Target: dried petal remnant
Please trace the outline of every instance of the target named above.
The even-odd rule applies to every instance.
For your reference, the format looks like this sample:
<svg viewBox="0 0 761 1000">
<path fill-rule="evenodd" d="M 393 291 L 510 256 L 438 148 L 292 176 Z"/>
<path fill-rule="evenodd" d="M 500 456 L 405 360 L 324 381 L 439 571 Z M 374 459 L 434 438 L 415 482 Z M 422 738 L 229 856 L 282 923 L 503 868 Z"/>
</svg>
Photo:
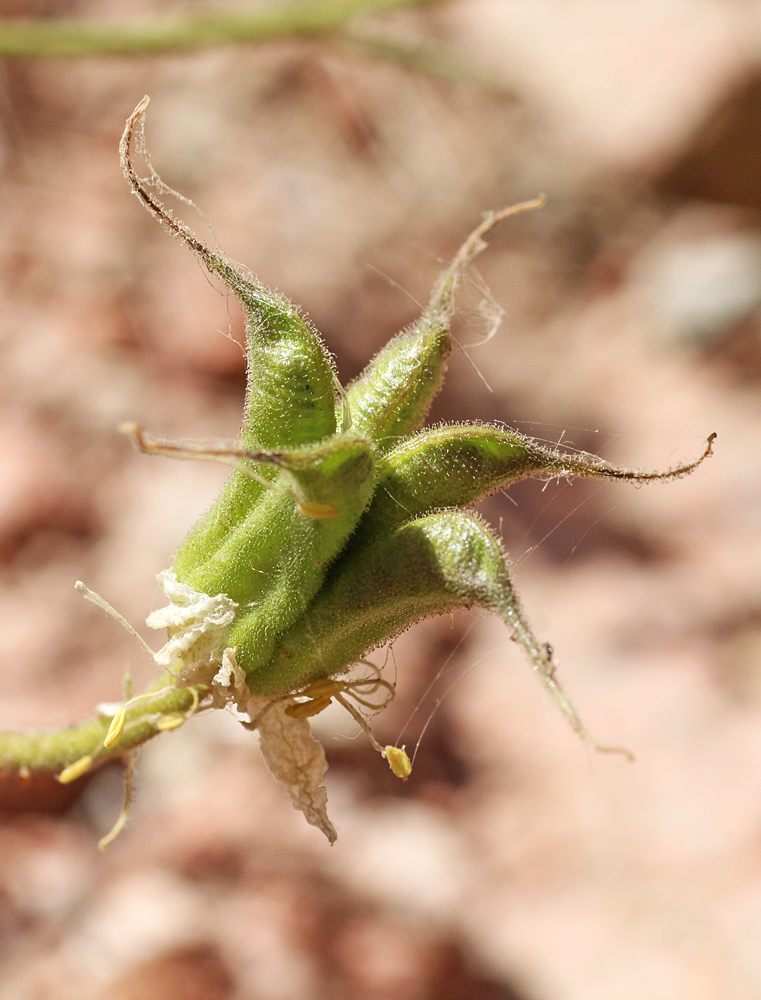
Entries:
<svg viewBox="0 0 761 1000">
<path fill-rule="evenodd" d="M 322 831 L 332 845 L 337 838 L 337 833 L 327 815 L 327 791 L 324 784 L 324 775 L 328 767 L 323 748 L 311 733 L 308 720 L 290 717 L 283 702 L 267 707 L 266 699 L 252 698 L 248 710 L 251 717 L 259 720 L 256 726 L 259 735 L 262 754 L 269 770 L 283 787 L 295 807 L 303 812 L 308 822 Z"/>
</svg>

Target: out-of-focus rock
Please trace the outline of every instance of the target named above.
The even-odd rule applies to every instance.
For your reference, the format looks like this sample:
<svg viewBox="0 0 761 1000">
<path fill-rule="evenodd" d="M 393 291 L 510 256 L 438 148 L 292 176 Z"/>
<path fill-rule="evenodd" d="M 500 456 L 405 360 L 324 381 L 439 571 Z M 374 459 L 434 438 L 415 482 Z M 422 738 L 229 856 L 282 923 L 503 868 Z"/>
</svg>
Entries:
<svg viewBox="0 0 761 1000">
<path fill-rule="evenodd" d="M 755 73 L 740 81 L 708 109 L 672 164 L 658 177 L 657 188 L 668 196 L 743 206 L 757 211 L 761 209 L 761 191 L 760 174 L 761 154 L 761 75 Z"/>
<path fill-rule="evenodd" d="M 638 275 L 643 284 L 647 304 L 662 324 L 661 332 L 677 341 L 709 347 L 719 342 L 728 331 L 754 314 L 761 304 L 761 230 L 736 231 L 688 235 L 660 245 L 649 254 Z"/>
</svg>

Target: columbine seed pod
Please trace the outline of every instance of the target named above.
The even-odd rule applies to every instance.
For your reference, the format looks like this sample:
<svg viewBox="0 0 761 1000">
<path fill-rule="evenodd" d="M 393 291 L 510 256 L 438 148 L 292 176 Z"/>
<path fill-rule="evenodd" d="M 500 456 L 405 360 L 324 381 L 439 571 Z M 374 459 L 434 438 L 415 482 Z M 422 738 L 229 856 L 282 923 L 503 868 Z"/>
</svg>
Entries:
<svg viewBox="0 0 761 1000">
<path fill-rule="evenodd" d="M 304 620 L 295 624 L 281 639 L 273 661 L 256 677 L 261 691 L 277 693 L 296 677 L 337 674 L 341 664 L 357 661 L 378 645 L 396 636 L 419 619 L 474 605 L 496 613 L 510 629 L 513 639 L 522 646 L 561 711 L 582 740 L 600 751 L 629 752 L 599 745 L 590 735 L 557 681 L 550 647 L 537 639 L 525 616 L 510 577 L 502 549 L 489 528 L 474 514 L 458 512 L 431 515 L 411 522 L 370 544 L 359 557 L 345 557 L 327 581 Z"/>
<path fill-rule="evenodd" d="M 586 476 L 646 482 L 684 476 L 711 453 L 712 435 L 700 460 L 659 473 L 622 470 L 589 456 L 564 454 L 508 430 L 478 425 L 440 427 L 416 434 L 442 381 L 449 353 L 454 291 L 464 268 L 483 247 L 482 238 L 500 219 L 543 203 L 540 198 L 487 217 L 465 242 L 440 280 L 420 321 L 388 344 L 344 394 L 317 334 L 294 305 L 270 291 L 172 217 L 149 189 L 163 190 L 153 168 L 149 184 L 139 179 L 130 161 L 133 139 L 143 154 L 142 129 L 146 98 L 129 118 L 120 147 L 124 171 L 135 195 L 172 235 L 183 241 L 240 300 L 245 317 L 248 354 L 248 395 L 238 447 L 203 447 L 148 440 L 134 423 L 123 427 L 143 452 L 226 462 L 235 468 L 222 495 L 179 548 L 172 569 L 158 575 L 170 604 L 148 617 L 150 627 L 169 628 L 169 641 L 157 652 L 142 644 L 165 673 L 144 693 L 88 723 L 48 734 L 0 734 L 0 765 L 21 775 L 50 770 L 66 784 L 112 757 L 128 755 L 124 809 L 102 847 L 124 826 L 132 788 L 131 751 L 163 730 L 177 728 L 198 711 L 232 703 L 250 714 L 246 727 L 257 731 L 266 762 L 303 814 L 333 841 L 336 835 L 326 813 L 325 757 L 306 720 L 334 700 L 350 713 L 398 776 L 406 779 L 412 765 L 403 749 L 378 744 L 365 717 L 384 708 L 395 686 L 363 657 L 417 620 L 461 607 L 479 606 L 501 616 L 577 734 L 600 750 L 590 737 L 558 683 L 550 645 L 538 642 L 523 612 L 498 541 L 479 517 L 461 510 L 488 493 L 526 476 Z M 140 637 L 106 601 L 78 584 L 80 591 Z M 360 676 L 343 676 L 358 660 L 365 664 Z"/>
<path fill-rule="evenodd" d="M 302 615 L 321 586 L 329 567 L 344 547 L 372 495 L 374 483 L 374 453 L 371 445 L 359 439 L 337 437 L 314 449 L 303 449 L 300 467 L 292 463 L 284 473 L 296 483 L 307 501 L 336 509 L 335 517 L 315 518 L 303 513 L 297 500 L 287 496 L 267 495 L 239 530 L 219 548 L 200 574 L 191 574 L 191 584 L 210 593 L 208 571 L 213 564 L 215 579 L 226 580 L 226 592 L 241 606 L 230 629 L 230 644 L 238 648 L 237 661 L 246 673 L 251 693 L 261 693 L 256 672 L 270 660 L 278 635 Z"/>
<path fill-rule="evenodd" d="M 134 172 L 129 149 L 148 105 L 144 100 L 129 119 L 122 143 L 123 168 L 135 194 L 171 233 L 187 244 L 235 293 L 244 307 L 248 344 L 248 390 L 240 447 L 197 456 L 231 461 L 239 466 L 222 496 L 179 548 L 173 568 L 179 581 L 206 595 L 218 593 L 238 605 L 228 634 L 251 691 L 257 695 L 280 694 L 303 687 L 310 679 L 340 673 L 352 662 L 417 619 L 461 605 L 478 604 L 501 613 L 550 687 L 555 681 L 546 648 L 537 643 L 519 608 L 499 545 L 481 522 L 465 516 L 419 517 L 442 508 L 465 507 L 491 491 L 527 475 L 588 475 L 645 480 L 683 474 L 696 464 L 661 474 L 633 474 L 594 460 L 553 451 L 514 432 L 471 425 L 434 429 L 403 441 L 419 428 L 442 381 L 450 349 L 454 291 L 463 270 L 484 246 L 482 237 L 502 218 L 543 204 L 542 198 L 492 214 L 470 235 L 437 283 L 421 319 L 381 351 L 344 395 L 317 335 L 293 306 L 244 274 L 223 255 L 204 246 L 186 226 L 169 215 Z M 555 696 L 580 732 L 580 724 L 557 690 Z M 473 589 L 476 577 L 483 583 L 491 571 L 491 589 Z M 335 431 L 351 423 L 353 438 Z"/>
<path fill-rule="evenodd" d="M 379 460 L 377 484 L 372 501 L 351 544 L 358 547 L 412 519 L 437 510 L 467 507 L 494 492 L 529 476 L 601 478 L 643 483 L 668 480 L 687 474 L 711 452 L 712 439 L 699 459 L 661 472 L 635 471 L 615 466 L 591 455 L 572 454 L 548 447 L 517 432 L 486 425 L 443 425 L 423 431 L 394 448 Z"/>
<path fill-rule="evenodd" d="M 244 316 L 247 346 L 247 394 L 240 440 L 242 448 L 253 450 L 293 448 L 324 440 L 336 432 L 337 397 L 341 391 L 329 356 L 312 326 L 303 317 L 296 306 L 248 275 L 218 251 L 206 247 L 187 226 L 172 217 L 136 173 L 131 160 L 131 149 L 136 133 L 141 150 L 144 118 L 149 102 L 145 97 L 129 118 L 120 146 L 122 168 L 134 194 L 167 231 L 187 245 L 212 273 L 217 274 L 240 301 Z M 203 551 L 218 544 L 232 528 L 242 520 L 265 489 L 262 483 L 242 473 L 233 474 L 221 497 L 186 538 L 177 559 L 183 564 L 194 561 L 194 550 Z M 275 475 L 266 469 L 261 473 L 265 480 Z"/>
<path fill-rule="evenodd" d="M 402 438 L 419 429 L 427 414 L 433 399 L 441 387 L 451 349 L 450 329 L 454 310 L 454 293 L 463 271 L 484 248 L 483 235 L 506 217 L 541 206 L 545 199 L 538 198 L 487 216 L 482 224 L 471 234 L 436 284 L 428 306 L 419 320 L 388 343 L 375 357 L 347 390 L 347 394 L 353 430 L 366 436 L 376 443 L 381 453 L 394 446 Z"/>
<path fill-rule="evenodd" d="M 472 513 L 435 514 L 411 522 L 382 537 L 359 552 L 345 554 L 330 574 L 306 615 L 282 636 L 275 656 L 257 679 L 269 694 L 290 688 L 296 678 L 330 677 L 341 671 L 342 665 L 360 660 L 371 649 L 391 638 L 422 617 L 449 612 L 457 607 L 478 605 L 499 612 L 516 632 L 525 637 L 529 654 L 541 660 L 541 645 L 531 634 L 513 590 L 501 548 L 487 526 Z"/>
</svg>

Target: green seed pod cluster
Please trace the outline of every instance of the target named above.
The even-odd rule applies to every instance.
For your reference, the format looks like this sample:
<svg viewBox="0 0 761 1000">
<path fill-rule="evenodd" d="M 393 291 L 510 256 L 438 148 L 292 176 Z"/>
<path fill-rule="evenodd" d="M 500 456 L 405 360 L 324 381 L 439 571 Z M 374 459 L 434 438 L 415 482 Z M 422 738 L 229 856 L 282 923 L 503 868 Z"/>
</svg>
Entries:
<svg viewBox="0 0 761 1000">
<path fill-rule="evenodd" d="M 171 566 L 157 577 L 170 603 L 148 616 L 148 626 L 168 630 L 168 641 L 155 652 L 107 601 L 79 582 L 81 595 L 117 619 L 140 643 L 162 673 L 143 692 L 134 696 L 127 676 L 123 701 L 99 705 L 96 718 L 82 724 L 40 733 L 0 733 L 0 779 L 13 777 L 20 786 L 51 771 L 66 786 L 116 756 L 125 760 L 125 798 L 120 816 L 99 845 L 103 850 L 126 824 L 132 794 L 135 750 L 154 736 L 180 727 L 197 712 L 235 704 L 245 728 L 257 732 L 264 762 L 299 810 L 333 842 L 337 834 L 328 816 L 324 750 L 310 732 L 309 720 L 334 701 L 352 716 L 397 777 L 405 780 L 413 763 L 403 747 L 381 746 L 366 721 L 394 698 L 394 684 L 365 657 L 420 619 L 465 607 L 480 607 L 500 617 L 576 733 L 595 749 L 629 753 L 594 742 L 559 684 L 551 646 L 537 639 L 522 609 L 502 547 L 490 527 L 470 508 L 485 496 L 528 476 L 609 478 L 638 483 L 665 481 L 690 473 L 711 453 L 713 434 L 699 459 L 659 473 L 620 469 L 594 457 L 550 448 L 510 429 L 473 423 L 422 428 L 432 400 L 442 385 L 452 346 L 450 332 L 457 284 L 465 268 L 484 247 L 483 238 L 501 219 L 542 204 L 541 198 L 488 215 L 463 244 L 438 281 L 420 319 L 389 342 L 345 390 L 319 335 L 295 305 L 273 292 L 217 250 L 208 247 L 156 197 L 167 189 L 149 163 L 143 136 L 146 97 L 128 119 L 120 147 L 123 170 L 134 194 L 169 233 L 186 245 L 239 300 L 246 324 L 247 390 L 240 435 L 232 446 L 185 445 L 148 437 L 135 423 L 122 426 L 142 452 L 221 462 L 233 467 L 221 494 L 178 547 Z M 148 180 L 140 179 L 133 165 L 133 146 L 150 167 Z"/>
<path fill-rule="evenodd" d="M 528 476 L 616 478 L 636 482 L 673 479 L 694 469 L 696 462 L 657 474 L 618 469 L 596 458 L 554 450 L 513 431 L 472 423 L 420 430 L 434 396 L 440 390 L 451 348 L 450 332 L 455 288 L 464 268 L 483 247 L 483 235 L 502 218 L 542 202 L 528 202 L 484 219 L 441 277 L 420 320 L 389 343 L 345 391 L 338 384 L 331 360 L 316 332 L 295 306 L 272 292 L 218 252 L 205 246 L 165 209 L 131 165 L 131 143 L 140 132 L 147 102 L 142 103 L 129 121 L 121 149 L 125 172 L 135 194 L 171 233 L 184 242 L 239 299 L 245 318 L 248 360 L 248 389 L 239 443 L 233 448 L 205 450 L 153 443 L 146 450 L 226 461 L 235 467 L 222 494 L 179 547 L 172 568 L 179 582 L 207 595 L 223 594 L 237 605 L 228 638 L 251 695 L 272 698 L 305 692 L 312 700 L 293 704 L 290 715 L 308 717 L 331 699 L 311 697 L 309 684 L 335 677 L 419 619 L 474 605 L 500 615 L 575 729 L 586 738 L 581 722 L 558 686 L 550 647 L 536 639 L 516 595 L 505 555 L 491 529 L 468 508 L 484 496 Z"/>
</svg>

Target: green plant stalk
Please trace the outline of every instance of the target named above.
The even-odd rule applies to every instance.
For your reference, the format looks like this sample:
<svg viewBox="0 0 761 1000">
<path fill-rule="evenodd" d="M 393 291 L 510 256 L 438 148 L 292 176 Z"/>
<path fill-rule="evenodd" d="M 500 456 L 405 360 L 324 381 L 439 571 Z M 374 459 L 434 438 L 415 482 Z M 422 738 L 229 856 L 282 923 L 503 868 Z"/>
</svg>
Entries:
<svg viewBox="0 0 761 1000">
<path fill-rule="evenodd" d="M 244 43 L 261 43 L 281 38 L 324 34 L 339 29 L 349 20 L 360 15 L 379 13 L 401 7 L 421 6 L 436 3 L 441 0 L 324 0 L 307 4 L 276 3 L 264 8 L 232 13 L 199 14 L 163 20 L 111 23 L 73 19 L 0 19 L 0 57 L 12 58 L 158 54 Z"/>
<path fill-rule="evenodd" d="M 57 772 L 86 755 L 93 756 L 93 766 L 97 766 L 143 744 L 163 730 L 156 723 L 164 715 L 187 712 L 192 708 L 195 700 L 192 688 L 174 688 L 174 678 L 168 673 L 152 683 L 145 693 L 156 692 L 155 697 L 149 697 L 128 711 L 123 735 L 117 746 L 107 750 L 103 745 L 112 717 L 101 715 L 77 725 L 37 732 L 0 732 L 0 772 Z M 203 696 L 204 689 L 195 689 Z"/>
</svg>

